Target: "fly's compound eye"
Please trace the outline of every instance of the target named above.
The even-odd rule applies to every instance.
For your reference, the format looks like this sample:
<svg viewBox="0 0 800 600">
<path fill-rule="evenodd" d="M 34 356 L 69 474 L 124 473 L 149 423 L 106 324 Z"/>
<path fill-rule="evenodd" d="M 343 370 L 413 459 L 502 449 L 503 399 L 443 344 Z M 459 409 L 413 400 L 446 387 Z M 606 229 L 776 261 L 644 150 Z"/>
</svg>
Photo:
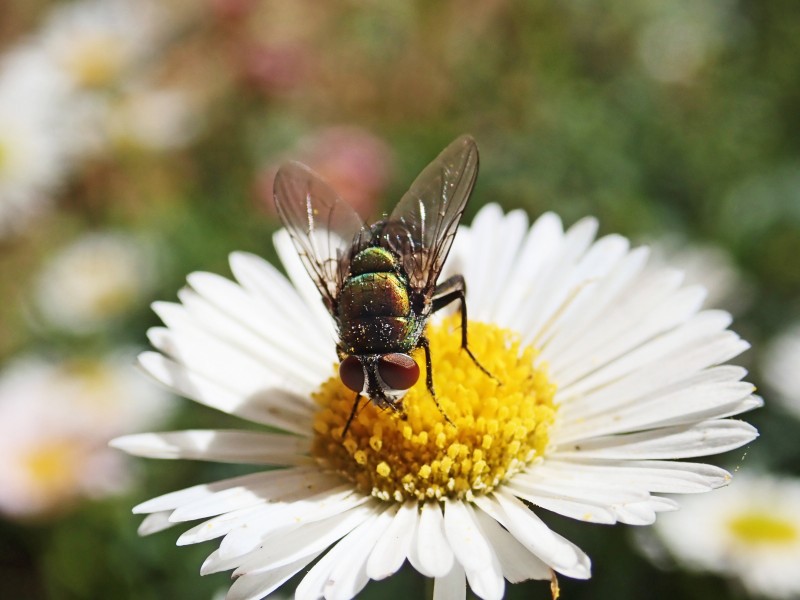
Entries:
<svg viewBox="0 0 800 600">
<path fill-rule="evenodd" d="M 339 369 L 339 374 L 342 381 L 346 386 L 353 391 L 360 393 L 363 392 L 365 380 L 364 369 L 359 359 L 355 356 L 351 355 L 346 357 L 340 364 Z"/>
<path fill-rule="evenodd" d="M 378 372 L 383 382 L 392 389 L 397 390 L 406 390 L 410 388 L 418 381 L 420 374 L 420 369 L 416 362 L 408 354 L 394 353 L 381 356 L 378 363 Z"/>
</svg>

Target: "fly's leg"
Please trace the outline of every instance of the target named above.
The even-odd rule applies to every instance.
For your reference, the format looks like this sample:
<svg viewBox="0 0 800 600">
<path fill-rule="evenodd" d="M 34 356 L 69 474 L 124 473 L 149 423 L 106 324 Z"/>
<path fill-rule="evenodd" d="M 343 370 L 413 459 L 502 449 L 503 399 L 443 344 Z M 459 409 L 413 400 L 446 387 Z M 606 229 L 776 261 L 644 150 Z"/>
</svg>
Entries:
<svg viewBox="0 0 800 600">
<path fill-rule="evenodd" d="M 429 343 L 426 337 L 424 335 L 419 338 L 419 344 L 424 348 L 426 363 L 426 386 L 438 409 L 448 423 L 454 426 L 456 426 L 443 410 L 439 403 L 434 390 L 432 371 L 432 363 Z"/>
<path fill-rule="evenodd" d="M 353 402 L 353 406 L 350 414 L 341 435 L 342 439 L 344 439 L 349 428 L 357 412 L 359 404 L 361 398 L 361 394 L 357 393 Z"/>
<path fill-rule="evenodd" d="M 477 359 L 468 347 L 467 326 L 468 326 L 466 300 L 465 302 L 466 286 L 465 281 L 462 275 L 454 275 L 443 282 L 436 287 L 432 303 L 432 312 L 436 312 L 456 300 L 460 300 L 461 326 L 461 346 L 467 353 L 476 366 L 488 376 L 500 384 L 501 382 L 484 367 Z"/>
</svg>

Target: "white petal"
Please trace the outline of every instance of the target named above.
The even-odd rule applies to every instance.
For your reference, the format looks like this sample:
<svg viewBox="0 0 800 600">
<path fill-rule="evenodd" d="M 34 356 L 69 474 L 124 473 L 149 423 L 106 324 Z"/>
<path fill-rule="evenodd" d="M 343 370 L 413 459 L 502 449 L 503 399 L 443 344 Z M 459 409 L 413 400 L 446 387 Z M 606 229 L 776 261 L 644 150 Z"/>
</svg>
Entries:
<svg viewBox="0 0 800 600">
<path fill-rule="evenodd" d="M 246 523 L 249 518 L 255 517 L 271 505 L 252 506 L 222 514 L 207 520 L 187 530 L 177 538 L 176 545 L 180 546 L 189 545 L 220 537 L 226 534 L 236 527 Z"/>
<path fill-rule="evenodd" d="M 172 520 L 183 521 L 207 518 L 227 512 L 265 503 L 273 499 L 278 500 L 301 489 L 305 488 L 308 495 L 334 487 L 342 482 L 338 478 L 318 471 L 312 467 L 307 470 L 303 468 L 293 468 L 262 473 L 260 479 L 248 485 L 225 488 L 176 508 L 172 516 Z"/>
<path fill-rule="evenodd" d="M 133 513 L 150 513 L 168 510 L 173 510 L 179 507 L 203 498 L 207 498 L 220 491 L 239 487 L 256 486 L 272 479 L 278 474 L 287 471 L 270 471 L 250 474 L 219 481 L 209 484 L 202 484 L 165 494 L 142 503 L 133 508 Z M 300 471 L 310 475 L 317 470 L 305 469 L 292 469 L 291 471 Z"/>
<path fill-rule="evenodd" d="M 256 255 L 244 252 L 233 252 L 230 257 L 231 269 L 238 282 L 256 299 L 262 303 L 266 313 L 275 315 L 285 328 L 303 332 L 301 337 L 312 339 L 317 336 L 314 343 L 324 345 L 330 342 L 329 328 L 331 319 L 326 314 L 323 322 L 316 322 L 313 318 L 309 318 L 309 311 L 302 298 L 290 283 L 271 263 Z M 268 338 L 274 334 L 272 318 L 264 329 L 260 330 L 261 335 Z M 260 321 L 253 325 L 258 329 Z M 336 358 L 333 352 L 332 359 Z"/>
<path fill-rule="evenodd" d="M 225 341 L 256 357 L 266 364 L 277 364 L 294 372 L 302 372 L 303 367 L 312 373 L 322 369 L 327 369 L 331 363 L 336 361 L 335 342 L 320 331 L 309 331 L 308 324 L 314 322 L 311 313 L 306 314 L 300 323 L 286 320 L 272 313 L 268 307 L 255 306 L 234 315 L 223 307 L 218 307 L 192 288 L 179 289 L 178 295 L 189 318 L 186 324 L 208 332 L 218 339 Z M 307 309 L 300 299 L 296 301 L 301 308 Z M 231 283 L 239 294 L 245 293 Z M 171 328 L 177 324 L 169 322 Z"/>
<path fill-rule="evenodd" d="M 419 516 L 419 510 L 416 502 L 410 501 L 402 505 L 394 516 L 392 523 L 382 537 L 378 540 L 368 560 L 366 568 L 368 576 L 375 580 L 381 580 L 395 573 L 401 567 L 407 556 L 417 527 L 417 520 Z"/>
<path fill-rule="evenodd" d="M 185 314 L 185 308 L 178 305 L 162 303 L 155 305 L 169 328 L 157 327 L 147 330 L 148 339 L 155 348 L 193 370 L 205 373 L 220 383 L 232 389 L 248 389 L 260 386 L 279 386 L 304 396 L 314 389 L 322 378 L 320 375 L 330 370 L 330 362 L 311 363 L 303 358 L 293 356 L 286 348 L 277 348 L 265 343 L 249 340 L 232 326 L 223 326 L 227 335 L 213 331 L 208 331 L 210 319 L 206 319 L 201 328 Z M 181 297 L 188 298 L 191 294 L 182 292 Z"/>
<path fill-rule="evenodd" d="M 580 372 L 574 370 L 571 374 L 552 375 L 563 386 L 558 399 L 586 395 L 587 402 L 590 401 L 589 392 L 610 384 L 637 371 L 651 373 L 656 376 L 663 362 L 677 354 L 685 366 L 701 361 L 706 364 L 721 364 L 750 347 L 734 333 L 729 331 L 706 334 L 706 330 L 719 325 L 715 314 L 709 317 L 702 313 L 683 325 L 648 341 L 629 353 L 609 362 L 602 350 L 593 364 L 590 357 L 588 365 L 581 363 Z"/>
<path fill-rule="evenodd" d="M 269 536 L 283 528 L 305 526 L 335 516 L 342 515 L 353 509 L 366 504 L 370 501 L 370 497 L 341 486 L 307 498 L 299 497 L 302 492 L 298 492 L 277 502 L 272 502 L 260 511 L 246 519 L 238 519 L 239 526 L 231 529 L 225 536 L 220 545 L 220 559 L 238 556 L 255 549 Z"/>
<path fill-rule="evenodd" d="M 530 304 L 539 295 L 543 293 L 542 286 L 537 284 L 545 279 L 542 274 L 548 270 L 556 249 L 562 244 L 563 230 L 560 218 L 552 213 L 545 213 L 536 220 L 520 247 L 513 264 L 513 268 L 505 285 L 505 293 L 497 297 L 498 306 L 495 312 L 498 324 L 515 328 L 523 326 L 519 321 L 520 315 L 527 315 Z M 467 294 L 471 294 L 472 284 L 468 278 L 469 290 Z"/>
<path fill-rule="evenodd" d="M 560 408 L 559 421 L 565 427 L 572 425 L 572 421 L 581 421 L 626 406 L 642 402 L 654 397 L 670 393 L 694 385 L 717 382 L 726 383 L 741 381 L 747 373 L 745 369 L 730 365 L 710 367 L 706 365 L 687 364 L 683 357 L 677 355 L 669 359 L 660 361 L 659 369 L 643 368 L 598 389 L 594 390 L 582 397 L 573 396 L 566 399 Z"/>
<path fill-rule="evenodd" d="M 183 289 L 179 293 L 182 304 L 159 302 L 153 303 L 153 309 L 167 326 L 173 337 L 165 336 L 158 327 L 147 333 L 156 347 L 190 367 L 197 366 L 197 370 L 203 370 L 201 366 L 209 361 L 192 348 L 192 342 L 205 351 L 231 363 L 234 370 L 223 382 L 231 380 L 234 384 L 238 381 L 237 373 L 244 369 L 236 364 L 241 356 L 245 359 L 246 369 L 255 370 L 257 375 L 263 372 L 286 371 L 287 386 L 292 385 L 305 393 L 319 382 L 319 373 L 329 369 L 331 362 L 324 356 L 324 347 L 308 343 L 295 332 L 281 330 L 279 326 L 274 326 L 270 337 L 260 336 L 251 329 L 233 319 L 191 289 Z M 224 369 L 219 372 L 218 377 L 226 377 Z"/>
<path fill-rule="evenodd" d="M 300 465 L 309 462 L 307 454 L 311 445 L 308 439 L 286 435 L 244 431 L 202 430 L 185 430 L 171 432 L 136 434 L 119 437 L 111 442 L 112 446 L 133 455 L 153 458 L 172 459 L 193 459 L 246 464 L 266 464 L 279 466 Z"/>
<path fill-rule="evenodd" d="M 325 587 L 325 598 L 329 600 L 348 600 L 355 597 L 365 586 L 369 580 L 366 568 L 367 561 L 376 543 L 391 524 L 397 507 L 391 507 L 383 512 L 364 530 L 364 534 L 360 539 L 355 551 L 351 553 L 347 561 L 341 561 L 332 569 Z"/>
<path fill-rule="evenodd" d="M 682 288 L 664 299 L 659 305 L 651 307 L 647 314 L 637 319 L 629 318 L 617 320 L 615 335 L 609 339 L 604 339 L 598 344 L 593 345 L 587 335 L 586 344 L 580 343 L 581 353 L 574 352 L 570 362 L 566 362 L 566 357 L 552 357 L 551 365 L 553 377 L 565 385 L 588 375 L 604 365 L 611 365 L 622 374 L 630 370 L 629 364 L 643 364 L 653 353 L 652 347 L 645 344 L 653 339 L 658 340 L 660 335 L 671 331 L 686 321 L 700 309 L 704 297 L 702 288 Z M 543 360 L 547 359 L 543 351 Z"/>
<path fill-rule="evenodd" d="M 518 331 L 522 332 L 523 343 L 535 342 L 544 332 L 543 327 L 552 323 L 553 316 L 561 311 L 568 299 L 573 298 L 585 282 L 574 278 L 576 272 L 574 268 L 593 240 L 597 230 L 597 221 L 592 218 L 585 218 L 575 224 L 564 234 L 562 247 L 556 252 L 550 252 L 554 257 L 543 273 L 539 285 L 542 289 L 531 300 L 531 304 L 526 306 L 519 318 Z M 546 286 L 541 284 L 547 282 Z"/>
<path fill-rule="evenodd" d="M 617 522 L 616 512 L 611 507 L 592 504 L 585 501 L 550 497 L 534 494 L 509 487 L 509 491 L 519 498 L 526 500 L 538 507 L 563 516 L 590 523 L 607 524 L 613 524 Z"/>
<path fill-rule="evenodd" d="M 506 484 L 518 491 L 522 490 L 534 494 L 548 497 L 572 499 L 594 502 L 604 505 L 610 505 L 644 501 L 649 498 L 649 494 L 644 488 L 631 484 L 624 486 L 617 483 L 608 483 L 595 480 L 589 487 L 582 482 L 565 481 L 558 477 L 552 480 L 543 480 L 542 478 L 526 477 L 521 473 Z"/>
<path fill-rule="evenodd" d="M 650 311 L 656 306 L 664 304 L 664 299 L 677 291 L 683 278 L 679 272 L 664 271 L 656 273 L 647 273 L 636 278 L 626 279 L 628 287 L 615 286 L 616 296 L 601 298 L 608 304 L 601 313 L 597 313 L 593 320 L 583 323 L 581 330 L 575 331 L 569 322 L 564 323 L 560 335 L 556 335 L 542 350 L 542 358 L 554 366 L 554 370 L 561 372 L 572 365 L 585 365 L 586 358 L 596 354 L 623 332 L 629 329 L 636 330 L 634 326 L 647 321 Z M 599 294 L 602 288 L 599 284 L 590 287 L 590 297 Z"/>
<path fill-rule="evenodd" d="M 149 514 L 142 521 L 137 531 L 138 535 L 143 536 L 150 535 L 167 529 L 177 524 L 169 520 L 172 511 L 163 511 Z"/>
<path fill-rule="evenodd" d="M 549 567 L 512 536 L 509 532 L 499 525 L 497 521 L 481 510 L 476 510 L 474 515 L 492 547 L 501 565 L 503 575 L 510 583 L 517 583 L 531 579 L 545 580 L 550 579 L 551 571 Z"/>
<path fill-rule="evenodd" d="M 638 248 L 627 254 L 619 252 L 628 247 L 627 240 L 621 241 L 615 240 L 609 249 L 609 256 L 602 257 L 607 262 L 598 266 L 593 272 L 587 273 L 582 281 L 576 281 L 576 296 L 569 306 L 550 328 L 550 332 L 541 339 L 541 347 L 548 356 L 559 356 L 563 353 L 572 351 L 575 344 L 583 343 L 587 333 L 603 321 L 619 300 L 619 297 L 644 267 L 649 253 L 647 248 Z M 617 237 L 608 235 L 604 240 Z"/>
<path fill-rule="evenodd" d="M 424 502 L 421 507 L 414 540 L 409 551 L 409 560 L 416 570 L 428 577 L 442 577 L 450 571 L 453 562 L 454 556 L 445 536 L 442 512 L 438 502 Z"/>
<path fill-rule="evenodd" d="M 472 244 L 466 249 L 468 256 L 465 261 L 470 275 L 464 274 L 473 282 L 468 289 L 470 318 L 486 322 L 493 322 L 498 297 L 509 280 L 509 273 L 515 264 L 514 257 L 527 231 L 528 224 L 527 217 L 523 211 L 513 211 L 504 216 L 498 205 L 487 205 L 478 212 L 471 226 L 472 235 L 481 241 L 480 245 Z"/>
<path fill-rule="evenodd" d="M 751 384 L 744 382 L 725 382 L 712 381 L 693 384 L 689 382 L 681 389 L 662 394 L 656 394 L 651 397 L 630 405 L 610 410 L 601 415 L 571 423 L 559 432 L 557 439 L 559 445 L 604 435 L 632 432 L 652 428 L 700 421 L 713 418 L 720 418 L 747 399 L 755 389 Z"/>
<path fill-rule="evenodd" d="M 471 507 L 460 501 L 445 501 L 444 522 L 445 534 L 456 559 L 464 568 L 471 588 L 478 596 L 486 600 L 493 598 L 502 598 L 504 590 L 504 581 L 500 564 L 492 549 L 475 520 Z"/>
<path fill-rule="evenodd" d="M 212 408 L 262 424 L 271 426 L 302 435 L 309 435 L 311 431 L 311 414 L 305 401 L 287 391 L 279 389 L 264 390 L 250 397 L 243 396 L 216 383 L 201 374 L 189 370 L 182 365 L 155 352 L 144 352 L 138 356 L 139 365 L 155 379 L 178 393 Z"/>
<path fill-rule="evenodd" d="M 320 293 L 302 264 L 300 259 L 287 231 L 283 229 L 275 233 L 273 237 L 273 242 L 279 257 L 287 272 L 294 287 L 303 299 L 311 314 L 309 318 L 316 324 L 318 324 L 324 337 L 334 341 L 337 337 L 333 321 L 323 304 Z"/>
<path fill-rule="evenodd" d="M 240 577 L 233 583 L 226 596 L 226 600 L 256 600 L 262 598 L 271 593 L 314 560 L 321 552 L 305 556 L 291 563 L 273 570 Z"/>
<path fill-rule="evenodd" d="M 292 339 L 300 338 L 299 333 L 303 334 L 308 345 L 308 355 L 313 358 L 333 355 L 333 349 L 330 345 L 330 337 L 322 329 L 296 324 L 309 321 L 309 317 L 313 317 L 313 312 L 298 322 L 282 322 L 271 313 L 272 306 L 265 307 L 234 283 L 218 275 L 209 273 L 192 273 L 187 278 L 190 285 L 202 297 L 217 307 L 232 319 L 238 321 L 245 330 L 264 332 L 263 339 L 273 344 L 290 343 Z M 297 294 L 293 294 L 283 300 L 290 303 L 297 300 Z M 318 296 L 317 303 L 321 304 Z M 283 334 L 276 336 L 276 332 Z"/>
<path fill-rule="evenodd" d="M 728 472 L 718 467 L 700 463 L 669 461 L 635 461 L 631 460 L 595 462 L 582 461 L 578 459 L 562 460 L 548 457 L 545 461 L 514 477 L 515 482 L 518 478 L 536 483 L 554 481 L 566 481 L 589 488 L 593 487 L 598 482 L 604 485 L 632 485 L 649 492 L 672 493 L 694 493 L 705 492 L 729 484 L 730 476 Z"/>
<path fill-rule="evenodd" d="M 363 571 L 363 564 L 366 560 L 366 556 L 362 556 L 364 543 L 369 540 L 370 528 L 378 521 L 379 513 L 373 511 L 372 516 L 365 520 L 328 551 L 325 555 L 309 572 L 300 583 L 295 592 L 296 600 L 309 599 L 316 599 L 324 596 L 327 588 L 336 582 L 332 581 L 331 574 L 342 562 L 347 563 L 353 556 L 357 556 Z M 366 575 L 362 579 L 366 584 Z"/>
<path fill-rule="evenodd" d="M 455 560 L 450 571 L 444 576 L 435 578 L 434 583 L 433 600 L 464 600 L 466 597 L 466 585 L 464 568 Z"/>
<path fill-rule="evenodd" d="M 479 496 L 475 501 L 478 506 L 507 529 L 516 539 L 554 570 L 567 576 L 580 579 L 590 578 L 590 560 L 578 547 L 551 530 L 530 510 L 522 502 L 500 490 L 496 490 L 491 496 Z"/>
<path fill-rule="evenodd" d="M 374 503 L 362 505 L 328 518 L 305 524 L 291 524 L 275 533 L 264 538 L 261 547 L 240 558 L 238 568 L 234 571 L 233 576 L 243 575 L 275 569 L 304 556 L 324 550 L 366 523 L 374 524 L 381 508 Z"/>
<path fill-rule="evenodd" d="M 549 455 L 554 458 L 600 458 L 617 460 L 687 458 L 720 453 L 737 448 L 755 439 L 758 435 L 757 430 L 747 423 L 733 420 L 711 420 L 688 426 L 678 426 L 631 434 L 603 437 L 585 441 L 578 444 L 566 444 Z"/>
</svg>

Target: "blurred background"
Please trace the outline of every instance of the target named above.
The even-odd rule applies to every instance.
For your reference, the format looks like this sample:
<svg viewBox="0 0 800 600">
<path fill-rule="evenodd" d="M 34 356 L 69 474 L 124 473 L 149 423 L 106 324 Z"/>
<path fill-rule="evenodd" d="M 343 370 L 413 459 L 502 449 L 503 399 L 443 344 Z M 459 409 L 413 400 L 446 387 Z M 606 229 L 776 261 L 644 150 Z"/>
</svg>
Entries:
<svg viewBox="0 0 800 600">
<path fill-rule="evenodd" d="M 686 269 L 688 279 L 709 286 L 708 305 L 734 312 L 734 328 L 754 347 L 736 361 L 748 367 L 768 406 L 746 417 L 762 431 L 758 443 L 713 461 L 736 472 L 757 474 L 772 490 L 767 505 L 754 502 L 733 534 L 719 528 L 707 536 L 732 535 L 720 560 L 691 558 L 660 529 L 587 525 L 543 514 L 551 525 L 591 554 L 594 576 L 588 583 L 561 579 L 563 598 L 697 598 L 800 597 L 777 583 L 761 586 L 745 573 L 760 560 L 800 556 L 800 501 L 775 518 L 776 499 L 800 477 L 800 75 L 800 7 L 793 0 L 424 1 L 353 0 L 3 0 L 0 16 L 0 597 L 4 599 L 133 598 L 221 598 L 229 581 L 227 573 L 201 578 L 197 570 L 213 544 L 175 548 L 173 531 L 139 539 L 131 506 L 152 496 L 241 472 L 228 465 L 130 460 L 105 446 L 114 435 L 147 430 L 237 426 L 241 424 L 160 390 L 131 368 L 136 352 L 147 346 L 145 330 L 158 323 L 148 304 L 155 299 L 174 300 L 188 273 L 199 269 L 228 274 L 227 254 L 238 249 L 275 259 L 270 236 L 278 226 L 271 199 L 272 176 L 287 157 L 308 163 L 367 218 L 391 208 L 415 176 L 451 139 L 468 131 L 481 149 L 481 174 L 464 222 L 488 201 L 525 210 L 532 218 L 553 209 L 569 224 L 588 213 L 599 218 L 602 233 L 618 232 L 654 247 L 655 260 Z M 430 594 L 430 583 L 407 569 L 395 578 L 367 586 L 363 598 L 409 598 Z M 508 587 L 509 598 L 550 598 L 547 584 L 536 582 Z M 799 560 L 781 572 L 797 580 Z M 714 510 L 693 517 L 707 525 Z"/>
</svg>

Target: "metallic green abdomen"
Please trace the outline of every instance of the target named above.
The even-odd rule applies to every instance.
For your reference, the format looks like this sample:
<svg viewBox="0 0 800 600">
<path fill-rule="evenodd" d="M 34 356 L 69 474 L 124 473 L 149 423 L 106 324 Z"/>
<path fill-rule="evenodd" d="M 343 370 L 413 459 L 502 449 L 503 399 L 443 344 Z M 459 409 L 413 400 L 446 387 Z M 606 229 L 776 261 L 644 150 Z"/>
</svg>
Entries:
<svg viewBox="0 0 800 600">
<path fill-rule="evenodd" d="M 412 335 L 415 328 L 415 321 L 412 317 L 407 283 L 394 272 L 395 257 L 382 248 L 368 248 L 359 253 L 353 260 L 350 278 L 345 283 L 338 298 L 338 312 L 341 340 L 349 353 L 360 354 L 408 351 L 413 348 L 416 341 Z"/>
<path fill-rule="evenodd" d="M 374 317 L 387 316 L 404 317 L 409 314 L 410 304 L 406 287 L 400 279 L 393 273 L 366 273 L 351 278 L 345 283 L 339 297 L 339 312 L 340 318 L 347 319 L 363 317 Z"/>
</svg>

